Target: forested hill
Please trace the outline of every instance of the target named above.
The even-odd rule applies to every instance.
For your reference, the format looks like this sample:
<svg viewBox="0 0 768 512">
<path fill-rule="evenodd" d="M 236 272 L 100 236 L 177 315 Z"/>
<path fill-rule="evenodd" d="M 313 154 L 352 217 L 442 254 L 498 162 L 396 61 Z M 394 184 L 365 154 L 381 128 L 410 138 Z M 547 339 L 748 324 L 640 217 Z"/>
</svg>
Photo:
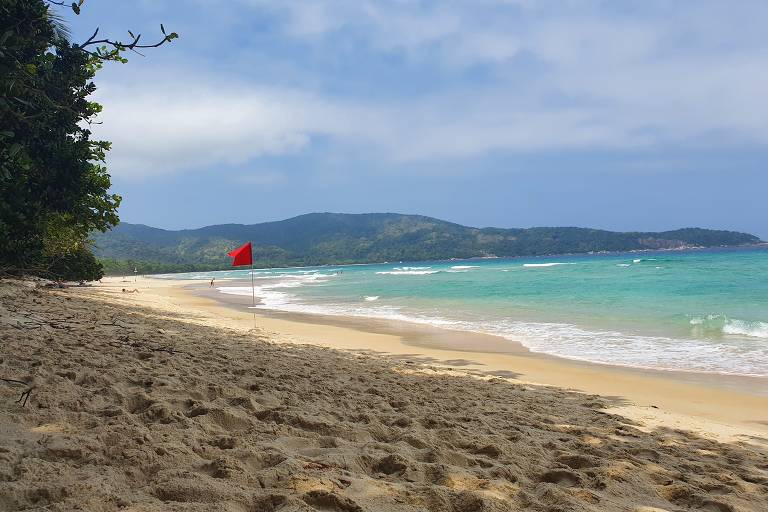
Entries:
<svg viewBox="0 0 768 512">
<path fill-rule="evenodd" d="M 107 233 L 94 235 L 97 256 L 106 261 L 108 271 L 116 271 L 132 262 L 143 262 L 143 272 L 218 268 L 229 266 L 228 251 L 248 241 L 254 241 L 254 264 L 258 267 L 394 261 L 409 261 L 496 256 L 522 256 L 610 251 L 746 245 L 760 242 L 757 237 L 746 233 L 690 228 L 664 232 L 618 232 L 572 227 L 547 227 L 523 229 L 473 228 L 423 216 L 386 213 L 356 214 L 312 213 L 281 221 L 250 225 L 232 224 L 210 226 L 191 230 L 170 231 L 136 224 L 122 223 Z M 121 266 L 114 260 L 127 262 Z"/>
</svg>

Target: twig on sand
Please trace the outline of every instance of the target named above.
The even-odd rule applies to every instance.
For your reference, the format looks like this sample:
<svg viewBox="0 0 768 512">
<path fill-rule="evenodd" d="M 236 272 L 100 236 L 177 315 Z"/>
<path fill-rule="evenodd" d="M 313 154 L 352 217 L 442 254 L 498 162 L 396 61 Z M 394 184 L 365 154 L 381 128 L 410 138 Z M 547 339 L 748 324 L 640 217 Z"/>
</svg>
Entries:
<svg viewBox="0 0 768 512">
<path fill-rule="evenodd" d="M 140 342 L 130 342 L 128 336 L 119 337 L 119 342 L 109 342 L 108 345 L 117 348 L 129 348 L 139 350 L 147 350 L 151 352 L 164 352 L 171 355 L 182 354 L 187 354 L 187 352 L 168 346 L 149 346 L 148 344 Z"/>
<path fill-rule="evenodd" d="M 180 353 L 185 353 L 185 352 L 177 350 L 171 347 L 150 347 L 149 350 L 153 352 L 164 352 L 168 353 L 172 355 Z"/>
<path fill-rule="evenodd" d="M 25 386 L 29 388 L 22 392 L 18 399 L 17 398 L 16 403 L 20 403 L 24 408 L 28 400 L 34 387 L 33 386 L 29 386 L 27 382 L 22 381 L 13 379 L 9 379 L 0 377 L 0 380 L 6 383 L 13 384 L 17 384 Z"/>
</svg>

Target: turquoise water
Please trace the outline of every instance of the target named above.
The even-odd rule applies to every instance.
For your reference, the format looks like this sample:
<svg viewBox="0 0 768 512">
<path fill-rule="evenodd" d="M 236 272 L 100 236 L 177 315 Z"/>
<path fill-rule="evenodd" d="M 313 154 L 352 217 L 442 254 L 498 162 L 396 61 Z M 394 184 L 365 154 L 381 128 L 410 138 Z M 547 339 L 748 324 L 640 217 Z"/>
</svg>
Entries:
<svg viewBox="0 0 768 512">
<path fill-rule="evenodd" d="M 264 270 L 254 272 L 262 308 L 297 312 L 396 319 L 456 329 L 496 334 L 521 343 L 535 351 L 587 361 L 652 368 L 768 376 L 768 249 L 761 249 L 726 250 L 555 257 L 527 259 L 499 259 Z M 249 270 L 168 275 L 160 277 L 209 279 L 215 276 L 219 292 L 250 296 L 252 289 L 240 280 L 249 277 Z"/>
</svg>

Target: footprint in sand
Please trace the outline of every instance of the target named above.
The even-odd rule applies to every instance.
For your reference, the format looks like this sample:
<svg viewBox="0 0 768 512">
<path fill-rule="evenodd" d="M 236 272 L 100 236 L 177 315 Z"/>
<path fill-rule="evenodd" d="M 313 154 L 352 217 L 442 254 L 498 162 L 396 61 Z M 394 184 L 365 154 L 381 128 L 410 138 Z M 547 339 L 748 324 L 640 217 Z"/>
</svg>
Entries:
<svg viewBox="0 0 768 512">
<path fill-rule="evenodd" d="M 237 444 L 236 438 L 228 436 L 218 436 L 209 441 L 209 445 L 217 447 L 223 450 L 227 450 L 234 449 Z"/>
<path fill-rule="evenodd" d="M 541 476 L 541 481 L 555 484 L 566 487 L 573 487 L 579 485 L 581 480 L 577 474 L 567 470 L 552 470 L 545 473 Z"/>
<path fill-rule="evenodd" d="M 201 416 L 207 416 L 208 419 L 222 428 L 228 431 L 246 430 L 252 426 L 252 422 L 248 418 L 242 417 L 224 409 L 218 408 L 212 408 L 204 404 L 195 404 L 186 412 L 186 416 L 190 418 L 195 418 Z"/>
<path fill-rule="evenodd" d="M 598 466 L 599 464 L 596 460 L 590 457 L 574 454 L 564 454 L 557 458 L 557 461 L 573 469 L 579 469 L 592 468 Z"/>
<path fill-rule="evenodd" d="M 396 474 L 401 474 L 407 470 L 409 461 L 403 457 L 397 454 L 391 454 L 384 457 L 377 462 L 374 466 L 375 471 L 389 475 Z"/>
<path fill-rule="evenodd" d="M 702 486 L 709 494 L 716 495 L 724 495 L 733 493 L 734 489 L 722 484 L 705 484 Z"/>
<path fill-rule="evenodd" d="M 211 420 L 222 428 L 228 431 L 233 431 L 246 430 L 253 426 L 252 422 L 247 418 L 235 414 L 223 409 L 212 409 L 208 415 Z"/>
<path fill-rule="evenodd" d="M 318 510 L 349 512 L 363 512 L 363 509 L 352 500 L 334 493 L 321 490 L 313 490 L 303 495 L 301 500 Z"/>
<path fill-rule="evenodd" d="M 247 510 L 260 511 L 274 511 L 282 508 L 290 501 L 285 495 L 277 494 L 270 494 L 256 497 L 250 505 L 251 505 Z"/>
<path fill-rule="evenodd" d="M 656 451 L 652 449 L 642 448 L 637 448 L 639 449 L 634 449 L 629 452 L 633 455 L 649 460 L 653 462 L 658 462 L 660 458 L 660 454 Z"/>
<path fill-rule="evenodd" d="M 702 510 L 706 512 L 734 512 L 734 508 L 730 505 L 719 501 L 711 500 L 705 500 L 702 504 Z"/>
</svg>

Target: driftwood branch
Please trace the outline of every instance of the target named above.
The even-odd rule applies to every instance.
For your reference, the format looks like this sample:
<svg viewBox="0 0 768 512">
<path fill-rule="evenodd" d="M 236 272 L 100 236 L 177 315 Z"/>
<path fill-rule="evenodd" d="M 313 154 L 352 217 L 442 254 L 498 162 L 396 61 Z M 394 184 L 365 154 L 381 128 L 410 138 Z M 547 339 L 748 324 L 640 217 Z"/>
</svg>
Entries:
<svg viewBox="0 0 768 512">
<path fill-rule="evenodd" d="M 16 384 L 21 385 L 29 387 L 19 395 L 19 397 L 16 401 L 16 403 L 20 403 L 24 408 L 34 388 L 26 382 L 18 380 L 13 379 L 9 379 L 0 377 L 0 381 L 10 384 Z"/>
</svg>

